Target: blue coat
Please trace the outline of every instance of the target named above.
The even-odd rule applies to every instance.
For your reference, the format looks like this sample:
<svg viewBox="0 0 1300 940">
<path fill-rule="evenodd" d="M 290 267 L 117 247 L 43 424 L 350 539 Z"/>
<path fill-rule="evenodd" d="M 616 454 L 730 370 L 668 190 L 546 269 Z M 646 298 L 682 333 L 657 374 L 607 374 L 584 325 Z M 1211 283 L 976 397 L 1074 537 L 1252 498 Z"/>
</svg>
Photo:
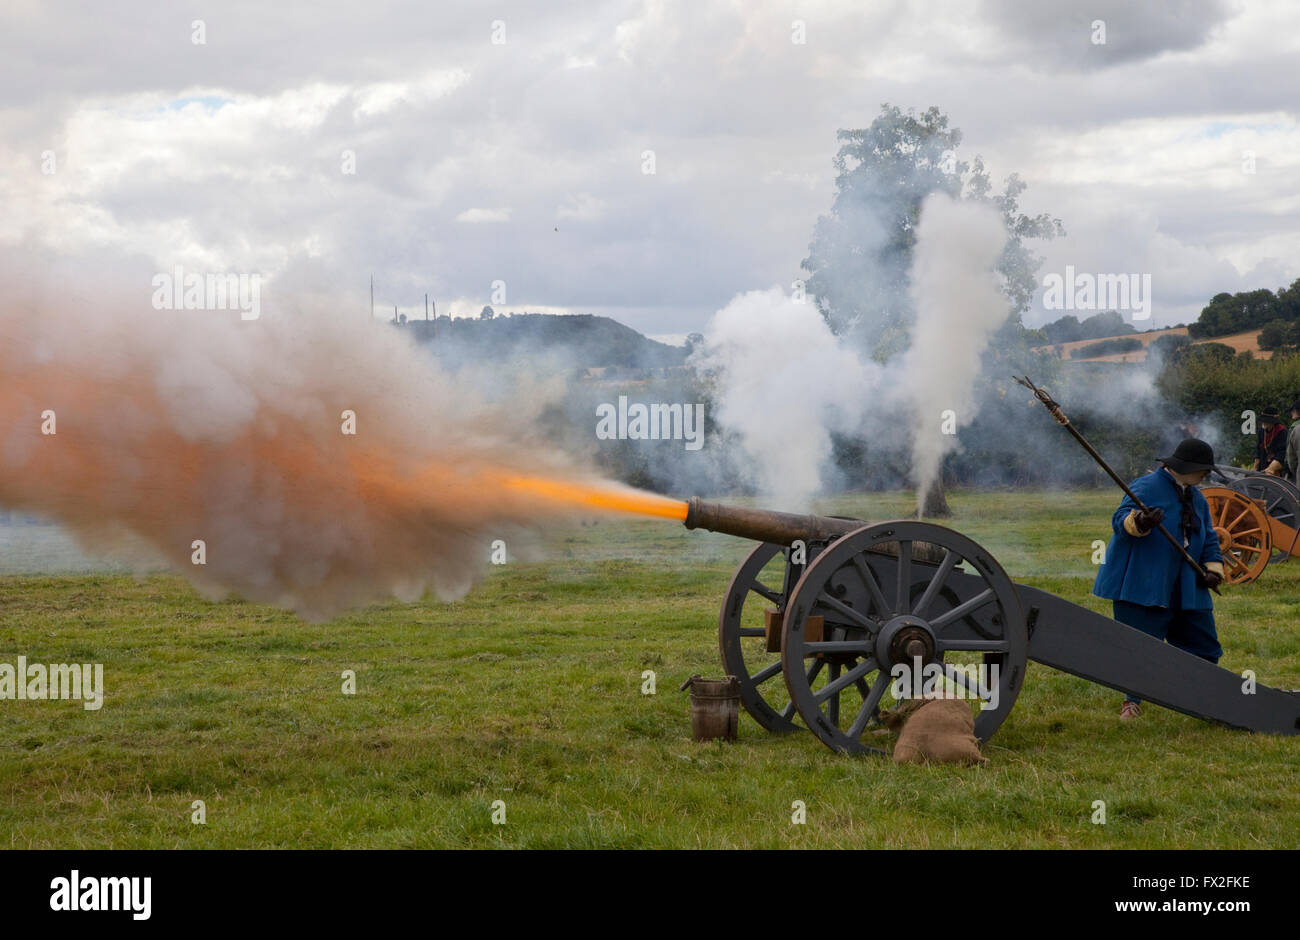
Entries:
<svg viewBox="0 0 1300 940">
<path fill-rule="evenodd" d="M 1108 545 L 1105 560 L 1097 576 L 1093 591 L 1099 597 L 1152 607 L 1175 607 L 1185 609 L 1212 609 L 1211 592 L 1197 584 L 1195 571 L 1157 529 L 1140 538 L 1130 535 L 1124 528 L 1125 518 L 1138 506 L 1126 495 L 1112 519 L 1113 536 Z M 1132 482 L 1130 489 L 1147 507 L 1164 509 L 1163 526 L 1181 541 L 1179 487 L 1167 471 L 1161 468 Z M 1188 536 L 1187 551 L 1203 565 L 1222 560 L 1217 536 L 1212 526 L 1207 501 L 1199 489 L 1192 487 L 1192 503 L 1200 529 Z M 1179 596 L 1175 598 L 1176 581 Z"/>
</svg>

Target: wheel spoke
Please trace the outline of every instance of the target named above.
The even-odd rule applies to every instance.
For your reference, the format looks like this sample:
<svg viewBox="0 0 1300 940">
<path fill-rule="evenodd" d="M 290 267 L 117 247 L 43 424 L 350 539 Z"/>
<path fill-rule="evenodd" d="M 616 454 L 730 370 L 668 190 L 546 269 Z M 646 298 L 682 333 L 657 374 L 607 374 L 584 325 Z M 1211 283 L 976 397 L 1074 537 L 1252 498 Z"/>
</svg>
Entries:
<svg viewBox="0 0 1300 940">
<path fill-rule="evenodd" d="M 1220 509 L 1219 518 L 1216 526 L 1222 528 L 1227 514 L 1230 503 L 1229 499 L 1220 499 Z"/>
<path fill-rule="evenodd" d="M 898 561 L 896 603 L 895 610 L 900 613 L 906 612 L 910 606 L 910 597 L 912 540 L 899 540 L 898 545 Z"/>
<path fill-rule="evenodd" d="M 814 694 L 814 698 L 819 704 L 832 695 L 837 695 L 843 689 L 851 685 L 876 668 L 876 663 L 871 659 L 867 659 L 837 677 L 838 665 L 832 666 L 832 680 L 822 689 Z"/>
<path fill-rule="evenodd" d="M 1236 524 L 1243 518 L 1250 513 L 1251 505 L 1247 505 L 1237 517 L 1229 524 L 1225 528 L 1231 531 Z"/>
<path fill-rule="evenodd" d="M 824 592 L 818 596 L 817 604 L 828 608 L 847 618 L 859 626 L 872 631 L 878 625 L 865 615 Z"/>
<path fill-rule="evenodd" d="M 838 727 L 839 713 L 839 688 L 840 666 L 839 662 L 833 662 L 829 670 L 828 683 L 820 696 L 815 696 L 819 701 L 824 701 L 827 696 L 831 699 L 827 704 L 827 717 L 832 725 Z M 831 692 L 825 692 L 828 688 Z"/>
<path fill-rule="evenodd" d="M 911 610 L 912 614 L 919 617 L 923 615 L 926 609 L 942 589 L 958 560 L 958 556 L 950 550 L 946 549 L 939 568 L 921 596 Z"/>
<path fill-rule="evenodd" d="M 1235 531 L 1231 533 L 1234 539 L 1240 538 L 1254 534 L 1258 534 L 1262 532 L 1262 530 L 1259 526 L 1248 530 Z"/>
<path fill-rule="evenodd" d="M 864 697 L 864 702 L 847 733 L 849 737 L 855 740 L 860 737 L 867 723 L 875 712 L 884 693 L 890 681 L 890 677 L 882 670 L 878 675 L 869 692 Z"/>
<path fill-rule="evenodd" d="M 782 661 L 778 660 L 751 676 L 751 681 L 754 685 L 758 685 L 766 681 L 773 676 L 781 673 L 782 667 Z"/>
<path fill-rule="evenodd" d="M 889 609 L 880 586 L 876 578 L 860 555 L 853 555 L 853 564 L 869 593 L 873 604 L 882 617 L 888 613 Z"/>
<path fill-rule="evenodd" d="M 756 580 L 750 586 L 749 590 L 753 591 L 779 607 L 780 605 L 780 594 L 767 587 L 761 582 Z"/>
<path fill-rule="evenodd" d="M 963 617 L 969 614 L 996 599 L 994 589 L 989 587 L 974 597 L 930 621 L 931 628 L 937 631 L 952 621 Z"/>
<path fill-rule="evenodd" d="M 953 664 L 943 663 L 943 669 L 945 677 L 956 684 L 960 685 L 965 692 L 969 693 L 973 693 L 974 697 L 983 701 L 985 697 L 981 695 L 981 691 L 978 687 L 979 684 L 977 679 L 975 688 L 971 687 L 969 677 L 961 670 L 955 668 Z"/>
<path fill-rule="evenodd" d="M 739 628 L 738 633 L 739 637 L 766 637 L 766 630 L 762 628 Z"/>
<path fill-rule="evenodd" d="M 806 683 L 810 686 L 826 663 L 825 659 L 817 659 L 809 669 L 806 674 Z"/>
</svg>

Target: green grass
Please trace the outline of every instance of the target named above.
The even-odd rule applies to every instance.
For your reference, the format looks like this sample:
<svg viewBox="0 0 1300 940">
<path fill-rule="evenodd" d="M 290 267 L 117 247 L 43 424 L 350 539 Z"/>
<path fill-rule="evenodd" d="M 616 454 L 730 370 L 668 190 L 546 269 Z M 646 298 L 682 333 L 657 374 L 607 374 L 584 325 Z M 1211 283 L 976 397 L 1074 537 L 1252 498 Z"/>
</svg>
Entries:
<svg viewBox="0 0 1300 940">
<path fill-rule="evenodd" d="M 1295 847 L 1300 844 L 1300 802 L 1293 798 L 1300 739 L 1246 735 L 1149 705 L 1139 722 L 1118 724 L 1120 694 L 1033 664 L 1019 701 L 985 751 L 992 761 L 984 768 L 896 766 L 886 759 L 837 757 L 808 732 L 770 736 L 743 714 L 737 744 L 691 742 L 687 699 L 677 688 L 691 673 L 718 674 L 715 618 L 732 570 L 751 546 L 741 541 L 655 522 L 606 521 L 556 534 L 538 548 L 541 560 L 498 567 L 464 602 L 377 606 L 316 626 L 270 608 L 237 602 L 207 602 L 176 576 L 0 577 L 0 661 L 103 662 L 107 692 L 98 713 L 67 701 L 0 701 L 0 832 L 14 848 L 268 847 L 1043 847 L 1122 848 Z M 1101 493 L 956 493 L 952 525 L 988 547 L 1014 578 L 1102 612 L 1109 604 L 1090 596 L 1092 540 L 1107 538 L 1115 494 Z M 1256 584 L 1228 589 L 1217 610 L 1227 669 L 1254 668 L 1264 683 L 1300 688 L 1300 628 L 1296 628 L 1300 562 L 1270 567 Z M 903 516 L 912 508 L 907 493 L 837 499 L 821 509 L 876 519 Z M 640 694 L 645 669 L 657 673 L 658 695 Z M 341 694 L 343 670 L 356 670 L 357 695 Z M 807 804 L 807 825 L 790 824 L 795 799 Z M 193 800 L 206 801 L 207 824 L 191 823 Z M 1106 802 L 1106 825 L 1091 824 L 1095 800 Z M 495 800 L 505 801 L 507 825 L 491 823 Z"/>
</svg>

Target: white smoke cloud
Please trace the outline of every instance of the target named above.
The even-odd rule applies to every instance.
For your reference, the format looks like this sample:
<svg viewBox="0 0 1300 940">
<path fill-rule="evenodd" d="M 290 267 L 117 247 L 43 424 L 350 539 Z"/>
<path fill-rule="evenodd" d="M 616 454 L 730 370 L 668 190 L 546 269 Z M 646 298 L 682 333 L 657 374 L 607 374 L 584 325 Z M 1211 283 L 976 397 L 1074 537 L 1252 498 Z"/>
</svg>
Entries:
<svg viewBox="0 0 1300 940">
<path fill-rule="evenodd" d="M 861 358 L 831 333 L 811 297 L 800 303 L 777 288 L 741 294 L 716 313 L 706 331 L 706 346 L 692 358 L 692 365 L 717 375 L 715 422 L 737 435 L 750 463 L 753 483 L 775 508 L 802 511 L 821 488 L 821 474 L 831 455 L 831 432 L 854 430 L 861 424 L 865 406 L 882 383 L 882 367 Z"/>
<path fill-rule="evenodd" d="M 911 343 L 902 360 L 902 379 L 914 419 L 913 475 L 918 495 L 918 509 L 938 476 L 943 456 L 956 446 L 956 433 L 944 433 L 943 414 L 952 410 L 956 428 L 969 424 L 975 417 L 977 403 L 973 391 L 984 350 L 992 333 L 1006 321 L 1009 311 L 995 268 L 1007 236 L 1002 219 L 992 208 L 976 203 L 956 201 L 938 192 L 927 197 L 922 206 L 913 261 L 910 292 L 915 314 Z"/>
<path fill-rule="evenodd" d="M 448 377 L 398 330 L 353 316 L 271 317 L 251 324 L 223 311 L 155 311 L 102 295 L 93 318 L 59 299 L 37 292 L 0 305 L 0 505 L 55 518 L 99 552 L 148 546 L 210 597 L 233 592 L 319 620 L 352 606 L 390 597 L 412 602 L 430 591 L 447 600 L 463 596 L 487 566 L 490 545 L 500 538 L 517 558 L 521 540 L 540 525 L 593 511 L 592 492 L 630 497 L 557 450 L 538 428 L 537 415 L 555 393 L 539 386 L 495 403 L 481 394 L 472 376 Z"/>
<path fill-rule="evenodd" d="M 956 427 L 968 424 L 977 413 L 974 386 L 988 338 L 1005 320 L 1010 309 L 993 270 L 1007 237 L 1000 217 L 992 208 L 932 194 L 923 204 L 911 274 L 910 303 L 917 309 L 909 350 L 885 366 L 864 358 L 855 346 L 831 333 L 812 299 L 800 304 L 777 288 L 741 294 L 715 315 L 706 332 L 707 344 L 692 363 L 716 375 L 716 423 L 737 436 L 750 462 L 752 482 L 778 508 L 806 509 L 820 490 L 832 455 L 832 433 L 860 434 L 876 440 L 898 440 L 900 428 L 912 434 L 912 476 L 921 497 L 937 478 L 943 456 L 956 445 L 956 436 L 942 433 L 941 412 L 954 410 Z"/>
</svg>

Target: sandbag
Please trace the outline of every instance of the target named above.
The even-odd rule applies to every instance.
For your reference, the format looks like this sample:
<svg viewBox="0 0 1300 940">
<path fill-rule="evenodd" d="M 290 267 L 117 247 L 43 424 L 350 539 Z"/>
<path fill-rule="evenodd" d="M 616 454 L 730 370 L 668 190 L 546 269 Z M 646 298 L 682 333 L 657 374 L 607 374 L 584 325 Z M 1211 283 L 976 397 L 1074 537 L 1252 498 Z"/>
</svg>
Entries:
<svg viewBox="0 0 1300 940">
<path fill-rule="evenodd" d="M 985 764 L 989 761 L 981 753 L 974 732 L 974 720 L 970 703 L 966 700 L 941 698 L 930 700 L 911 700 L 922 702 L 917 707 L 908 702 L 893 711 L 904 713 L 892 719 L 902 722 L 902 729 L 893 750 L 893 758 L 896 763 L 928 763 Z"/>
</svg>

